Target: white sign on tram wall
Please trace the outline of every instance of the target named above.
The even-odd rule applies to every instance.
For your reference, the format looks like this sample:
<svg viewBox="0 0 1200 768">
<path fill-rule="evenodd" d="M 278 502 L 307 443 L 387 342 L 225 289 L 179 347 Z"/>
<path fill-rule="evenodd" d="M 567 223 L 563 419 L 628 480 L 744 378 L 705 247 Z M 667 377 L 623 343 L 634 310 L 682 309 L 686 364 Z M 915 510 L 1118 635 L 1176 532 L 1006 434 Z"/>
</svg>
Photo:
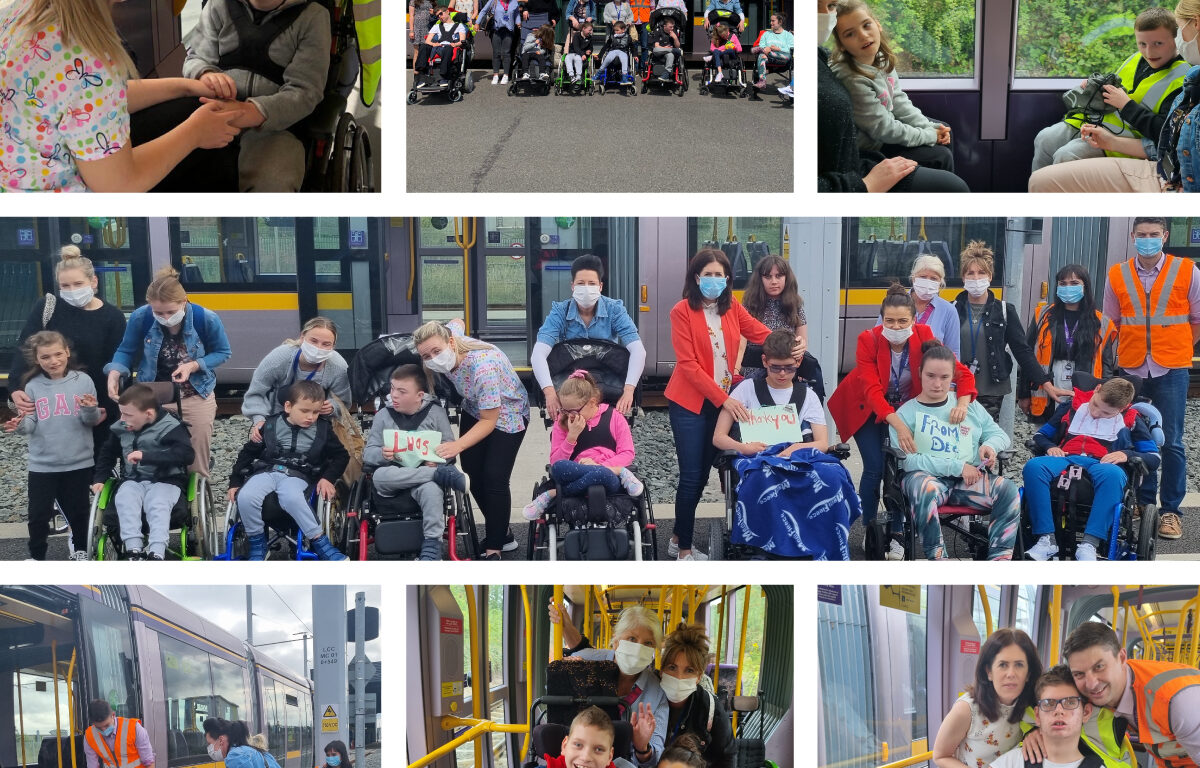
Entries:
<svg viewBox="0 0 1200 768">
<path fill-rule="evenodd" d="M 347 633 L 345 620 L 346 590 L 345 585 L 313 585 L 312 590 L 312 603 L 314 655 L 313 676 L 314 691 L 313 704 L 314 730 L 331 739 L 337 739 L 349 744 L 349 724 L 351 719 L 344 714 L 348 712 L 347 645 Z"/>
</svg>

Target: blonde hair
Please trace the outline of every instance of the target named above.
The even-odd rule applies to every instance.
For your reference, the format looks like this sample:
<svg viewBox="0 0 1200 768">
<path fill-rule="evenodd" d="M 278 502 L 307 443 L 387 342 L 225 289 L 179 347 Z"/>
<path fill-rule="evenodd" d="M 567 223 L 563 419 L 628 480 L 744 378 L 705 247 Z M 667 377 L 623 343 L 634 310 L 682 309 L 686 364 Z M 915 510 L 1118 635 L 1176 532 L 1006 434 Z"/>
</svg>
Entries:
<svg viewBox="0 0 1200 768">
<path fill-rule="evenodd" d="M 678 653 L 682 652 L 689 664 L 703 672 L 709 660 L 709 640 L 704 625 L 700 624 L 687 625 L 681 622 L 673 632 L 666 637 L 663 645 L 661 658 L 663 667 L 672 662 Z"/>
<path fill-rule="evenodd" d="M 328 330 L 333 334 L 335 343 L 338 335 L 336 324 L 328 318 L 321 316 L 315 316 L 302 326 L 299 338 L 285 340 L 284 344 L 297 347 L 301 345 L 303 337 L 310 331 L 316 328 L 322 328 Z"/>
<path fill-rule="evenodd" d="M 430 321 L 417 328 L 413 334 L 413 343 L 417 346 L 437 337 L 454 348 L 458 354 L 465 354 L 470 351 L 496 349 L 493 345 L 467 337 L 454 335 L 446 326 L 436 321 Z"/>
<path fill-rule="evenodd" d="M 994 275 L 994 252 L 987 245 L 985 241 L 979 240 L 971 240 L 960 255 L 960 275 L 965 274 L 971 266 L 976 266 L 981 268 L 990 276 Z"/>
<path fill-rule="evenodd" d="M 620 614 L 613 631 L 613 643 L 617 641 L 618 636 L 639 627 L 647 628 L 652 631 L 655 648 L 662 643 L 662 631 L 657 614 L 642 605 L 626 607 Z"/>
<path fill-rule="evenodd" d="M 863 0 L 842 0 L 836 6 L 836 16 L 838 20 L 852 13 L 862 10 L 874 21 L 878 29 L 879 47 L 872 65 L 885 73 L 894 71 L 897 59 L 891 47 L 889 39 L 877 16 Z M 844 62 L 856 73 L 869 79 L 871 75 L 867 73 L 845 47 L 835 26 L 834 39 L 837 46 L 831 58 L 835 62 Z"/>
<path fill-rule="evenodd" d="M 187 294 L 179 279 L 179 274 L 172 266 L 166 266 L 156 272 L 154 279 L 147 288 L 145 296 L 147 302 L 155 301 L 169 303 L 181 303 L 187 301 Z"/>
<path fill-rule="evenodd" d="M 558 391 L 559 397 L 565 396 L 575 398 L 581 398 L 585 403 L 593 399 L 599 400 L 601 396 L 600 388 L 592 376 L 587 371 L 577 370 L 564 380 Z"/>
<path fill-rule="evenodd" d="M 929 269 L 937 273 L 940 278 L 940 287 L 945 288 L 945 268 L 940 259 L 936 256 L 932 254 L 922 254 L 916 258 L 910 271 L 910 277 L 924 270 Z"/>
<path fill-rule="evenodd" d="M 68 48 L 78 45 L 85 53 L 102 60 L 119 75 L 129 78 L 136 76 L 136 69 L 126 51 L 113 21 L 109 0 L 29 0 L 27 9 L 15 20 L 15 27 L 32 34 L 54 24 L 59 26 L 64 45 Z"/>
<path fill-rule="evenodd" d="M 82 256 L 80 249 L 74 245 L 61 246 L 59 253 L 60 260 L 55 266 L 55 278 L 58 279 L 63 271 L 81 270 L 89 280 L 95 279 L 96 274 L 91 260 Z"/>
<path fill-rule="evenodd" d="M 1179 0 L 1174 10 L 1174 14 L 1186 22 L 1195 21 L 1198 28 L 1198 34 L 1200 34 L 1200 0 Z"/>
</svg>

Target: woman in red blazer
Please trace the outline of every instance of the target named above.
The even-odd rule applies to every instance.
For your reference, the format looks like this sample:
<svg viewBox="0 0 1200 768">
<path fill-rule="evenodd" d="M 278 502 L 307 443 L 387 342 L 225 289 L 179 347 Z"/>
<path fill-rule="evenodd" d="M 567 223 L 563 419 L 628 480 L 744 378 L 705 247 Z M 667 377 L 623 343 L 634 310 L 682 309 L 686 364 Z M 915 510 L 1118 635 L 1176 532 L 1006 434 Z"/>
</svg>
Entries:
<svg viewBox="0 0 1200 768">
<path fill-rule="evenodd" d="M 863 467 L 859 488 L 864 526 L 869 526 L 876 516 L 884 465 L 883 443 L 890 423 L 900 436 L 900 448 L 909 453 L 917 451 L 912 433 L 894 411 L 903 403 L 921 392 L 920 369 L 922 343 L 935 337 L 929 326 L 915 323 L 916 309 L 912 298 L 904 287 L 894 283 L 881 305 L 882 324 L 859 334 L 857 343 L 856 366 L 837 387 L 829 399 L 828 408 L 843 441 L 852 435 L 862 457 Z M 956 362 L 956 392 L 959 405 L 952 411 L 951 422 L 958 423 L 964 419 L 970 402 L 976 395 L 975 378 L 967 367 Z M 889 548 L 888 559 L 903 559 L 903 550 L 898 541 Z"/>
<path fill-rule="evenodd" d="M 737 355 L 742 339 L 759 345 L 769 334 L 769 329 L 751 316 L 733 296 L 730 281 L 732 270 L 727 256 L 719 249 L 701 249 L 691 260 L 688 266 L 682 300 L 671 309 L 670 318 L 676 364 L 665 390 L 679 467 L 679 478 L 675 504 L 675 527 L 668 555 L 677 554 L 679 560 L 708 559 L 703 553 L 692 548 L 695 510 L 707 481 L 717 451 L 712 442 L 719 411 L 723 408 L 737 421 L 747 420 L 750 414 L 740 402 L 729 397 Z"/>
</svg>

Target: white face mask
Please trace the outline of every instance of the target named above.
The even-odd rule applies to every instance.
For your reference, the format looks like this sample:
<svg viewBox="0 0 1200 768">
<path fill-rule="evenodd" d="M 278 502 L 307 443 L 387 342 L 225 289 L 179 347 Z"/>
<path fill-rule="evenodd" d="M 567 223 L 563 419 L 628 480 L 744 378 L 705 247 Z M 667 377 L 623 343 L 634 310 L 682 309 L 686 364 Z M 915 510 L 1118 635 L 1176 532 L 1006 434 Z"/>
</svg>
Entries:
<svg viewBox="0 0 1200 768">
<path fill-rule="evenodd" d="M 907 342 L 914 332 L 910 325 L 908 328 L 900 329 L 882 328 L 882 334 L 886 340 L 893 344 L 901 344 Z"/>
<path fill-rule="evenodd" d="M 665 673 L 664 672 L 660 684 L 668 700 L 673 703 L 679 703 L 684 701 L 694 693 L 698 685 L 698 680 L 695 678 L 677 678 Z"/>
<path fill-rule="evenodd" d="M 90 286 L 87 286 L 75 289 L 61 289 L 59 294 L 62 299 L 73 306 L 82 308 L 90 302 L 94 296 L 94 291 Z"/>
<path fill-rule="evenodd" d="M 168 328 L 173 328 L 179 325 L 183 320 L 185 316 L 185 309 L 182 308 L 166 318 L 162 318 L 161 316 L 155 315 L 157 322 Z"/>
<path fill-rule="evenodd" d="M 1200 65 L 1200 32 L 1199 30 L 1194 38 L 1186 43 L 1183 38 L 1183 28 L 1188 25 L 1183 25 L 1177 30 L 1176 43 L 1177 51 L 1189 65 Z M 1193 20 L 1190 24 L 1200 30 L 1200 26 Z"/>
<path fill-rule="evenodd" d="M 928 301 L 936 295 L 941 283 L 937 281 L 925 278 L 912 278 L 913 287 L 912 291 L 915 296 L 923 301 Z"/>
<path fill-rule="evenodd" d="M 207 753 L 214 762 L 220 762 L 224 760 L 224 755 L 219 747 L 214 743 L 209 743 L 207 746 Z"/>
<path fill-rule="evenodd" d="M 599 300 L 601 293 L 600 286 L 580 285 L 574 287 L 572 291 L 572 296 L 575 302 L 585 309 L 595 306 Z"/>
<path fill-rule="evenodd" d="M 988 290 L 990 286 L 990 280 L 985 278 L 979 279 L 970 279 L 964 280 L 964 286 L 969 295 L 973 297 L 978 297 L 984 295 Z"/>
<path fill-rule="evenodd" d="M 654 659 L 654 649 L 628 640 L 620 640 L 615 652 L 615 659 L 621 672 L 627 675 L 635 675 L 641 673 Z"/>
<path fill-rule="evenodd" d="M 301 351 L 303 356 L 309 363 L 320 364 L 329 358 L 333 353 L 333 349 L 323 349 L 304 341 L 301 345 Z"/>
<path fill-rule="evenodd" d="M 455 350 L 452 346 L 448 346 L 439 353 L 425 362 L 426 367 L 435 372 L 443 374 L 449 374 L 454 368 L 457 362 L 457 355 Z"/>
<path fill-rule="evenodd" d="M 837 20 L 836 14 L 830 13 L 817 13 L 818 17 L 817 32 L 818 38 L 817 42 L 818 46 L 823 45 L 829 38 L 836 26 Z"/>
</svg>

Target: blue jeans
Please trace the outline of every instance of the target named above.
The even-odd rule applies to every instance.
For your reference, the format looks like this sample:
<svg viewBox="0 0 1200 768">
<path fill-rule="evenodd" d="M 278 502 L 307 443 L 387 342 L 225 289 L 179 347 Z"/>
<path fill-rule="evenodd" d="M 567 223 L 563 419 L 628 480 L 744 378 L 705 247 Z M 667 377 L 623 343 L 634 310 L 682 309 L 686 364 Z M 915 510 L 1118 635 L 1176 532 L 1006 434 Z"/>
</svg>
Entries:
<svg viewBox="0 0 1200 768">
<path fill-rule="evenodd" d="M 1172 369 L 1163 376 L 1154 378 L 1145 378 L 1141 394 L 1151 399 L 1162 415 L 1165 443 L 1161 450 L 1162 460 L 1161 473 L 1163 478 L 1161 496 L 1160 511 L 1178 513 L 1185 494 L 1187 473 L 1186 458 L 1182 440 L 1189 375 L 1189 369 Z M 1145 477 L 1139 490 L 1139 502 L 1143 504 L 1153 504 L 1158 496 L 1159 486 L 1158 473 L 1152 472 Z"/>
<path fill-rule="evenodd" d="M 888 425 L 884 423 L 877 423 L 869 416 L 867 422 L 852 436 L 861 456 L 863 467 L 859 485 L 859 495 L 862 507 L 862 521 L 864 526 L 869 526 L 877 515 L 884 464 L 883 442 L 888 435 Z"/>
<path fill-rule="evenodd" d="M 596 485 L 603 486 L 607 493 L 614 494 L 620 490 L 621 485 L 617 475 L 605 466 L 582 464 L 569 460 L 560 460 L 551 466 L 551 477 L 563 487 L 563 494 L 568 497 L 585 496 L 589 487 Z"/>
<path fill-rule="evenodd" d="M 1121 500 L 1127 477 L 1122 467 L 1115 464 L 1102 464 L 1099 460 L 1089 456 L 1071 456 L 1063 457 L 1041 456 L 1030 459 L 1023 467 L 1024 497 L 1028 505 L 1034 537 L 1054 533 L 1054 528 L 1050 486 L 1069 465 L 1077 465 L 1083 467 L 1092 480 L 1094 491 L 1092 506 L 1084 533 L 1105 542 L 1111 539 L 1111 530 L 1117 507 Z"/>
<path fill-rule="evenodd" d="M 712 441 L 720 409 L 705 400 L 699 413 L 694 413 L 673 402 L 669 402 L 669 417 L 673 435 L 679 468 L 679 478 L 675 506 L 675 521 L 674 530 L 681 550 L 691 550 L 695 519 L 695 511 L 708 480 L 717 451 Z"/>
</svg>

